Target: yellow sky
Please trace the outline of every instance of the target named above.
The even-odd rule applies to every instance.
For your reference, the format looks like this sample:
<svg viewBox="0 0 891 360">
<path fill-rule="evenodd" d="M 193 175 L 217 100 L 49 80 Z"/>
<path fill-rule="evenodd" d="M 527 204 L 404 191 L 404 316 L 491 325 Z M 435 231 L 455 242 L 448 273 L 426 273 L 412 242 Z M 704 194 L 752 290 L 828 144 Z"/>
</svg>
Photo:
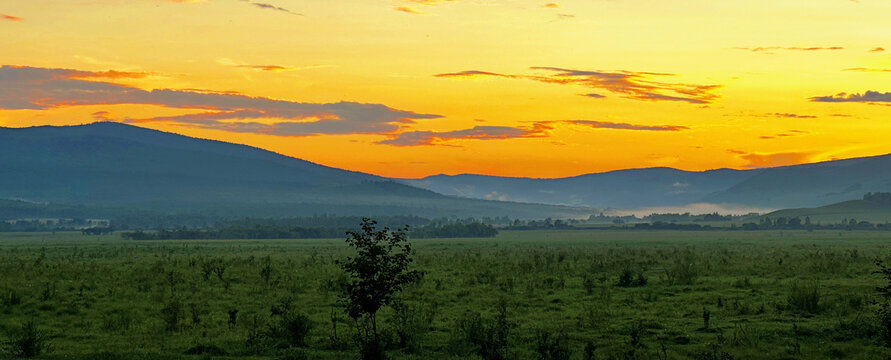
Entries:
<svg viewBox="0 0 891 360">
<path fill-rule="evenodd" d="M 477 173 L 508 176 L 556 177 L 627 168 L 667 166 L 689 170 L 770 166 L 891 153 L 891 26 L 891 2 L 883 0 L 578 0 L 574 1 L 424 0 L 213 0 L 199 1 L 147 0 L 17 0 L 0 3 L 0 124 L 11 127 L 89 123 L 103 119 L 189 135 L 252 145 L 330 166 L 396 177 L 417 177 L 435 174 Z"/>
</svg>

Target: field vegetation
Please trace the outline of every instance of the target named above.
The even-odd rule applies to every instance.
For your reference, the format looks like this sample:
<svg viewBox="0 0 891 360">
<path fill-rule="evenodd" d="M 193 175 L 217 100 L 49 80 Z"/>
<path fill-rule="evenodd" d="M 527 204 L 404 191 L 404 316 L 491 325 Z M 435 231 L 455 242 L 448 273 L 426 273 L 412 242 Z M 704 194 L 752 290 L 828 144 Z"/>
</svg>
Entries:
<svg viewBox="0 0 891 360">
<path fill-rule="evenodd" d="M 381 354 L 392 359 L 881 359 L 889 358 L 888 271 L 877 259 L 887 260 L 890 248 L 886 233 L 873 231 L 727 231 L 537 230 L 500 232 L 494 239 L 409 239 L 414 250 L 408 269 L 418 272 L 375 315 Z M 319 359 L 358 358 L 367 348 L 367 327 L 348 312 L 344 297 L 351 280 L 342 264 L 357 252 L 341 238 L 289 240 L 127 240 L 118 234 L 85 236 L 80 233 L 4 233 L 0 243 L 0 357 L 29 357 L 53 359 L 226 359 L 234 358 Z"/>
</svg>

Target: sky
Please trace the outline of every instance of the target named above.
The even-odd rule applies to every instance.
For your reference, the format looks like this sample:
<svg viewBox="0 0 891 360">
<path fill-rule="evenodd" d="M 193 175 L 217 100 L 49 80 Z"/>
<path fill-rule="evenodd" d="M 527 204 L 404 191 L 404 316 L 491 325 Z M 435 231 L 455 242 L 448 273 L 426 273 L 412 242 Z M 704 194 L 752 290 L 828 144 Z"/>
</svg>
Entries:
<svg viewBox="0 0 891 360">
<path fill-rule="evenodd" d="M 552 178 L 621 169 L 665 166 L 688 170 L 769 167 L 891 153 L 891 0 L 575 0 L 571 1 L 471 0 L 7 0 L 0 4 L 0 126 L 76 125 L 106 120 L 192 136 L 249 145 L 330 166 L 391 177 L 417 178 L 430 175 L 470 173 L 505 176 Z"/>
</svg>

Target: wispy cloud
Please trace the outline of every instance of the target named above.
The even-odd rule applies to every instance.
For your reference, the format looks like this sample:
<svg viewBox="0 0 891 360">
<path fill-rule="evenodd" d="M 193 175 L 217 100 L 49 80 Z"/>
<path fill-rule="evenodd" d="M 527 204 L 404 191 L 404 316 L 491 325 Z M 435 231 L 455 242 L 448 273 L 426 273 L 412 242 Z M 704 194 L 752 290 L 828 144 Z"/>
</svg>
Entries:
<svg viewBox="0 0 891 360">
<path fill-rule="evenodd" d="M 875 102 L 891 102 L 891 92 L 866 91 L 864 94 L 854 93 L 849 94 L 845 93 L 840 93 L 835 95 L 814 97 L 810 98 L 810 101 L 817 102 L 864 102 L 868 103 Z"/>
<path fill-rule="evenodd" d="M 402 0 L 403 2 L 416 4 L 421 5 L 437 5 L 456 1 L 458 0 Z"/>
<path fill-rule="evenodd" d="M 782 166 L 801 164 L 809 162 L 813 155 L 812 153 L 802 152 L 767 153 L 752 153 L 735 150 L 728 150 L 728 152 L 738 154 L 739 158 L 744 160 L 748 163 L 744 167 L 751 168 L 762 168 Z"/>
<path fill-rule="evenodd" d="M 786 132 L 781 133 L 771 136 L 761 136 L 758 138 L 763 139 L 772 139 L 784 137 L 789 137 L 803 135 L 808 133 L 808 132 L 800 130 L 789 130 Z"/>
<path fill-rule="evenodd" d="M 817 116 L 811 115 L 803 115 L 791 113 L 772 113 L 766 115 L 779 118 L 797 118 L 801 119 L 808 118 L 817 118 Z"/>
<path fill-rule="evenodd" d="M 240 1 L 248 3 L 258 8 L 274 10 L 294 15 L 302 16 L 304 14 L 297 13 L 285 8 L 274 5 L 273 4 L 256 2 L 249 0 L 240 0 Z"/>
<path fill-rule="evenodd" d="M 530 128 L 511 127 L 503 126 L 476 126 L 469 129 L 442 132 L 426 131 L 414 131 L 404 132 L 397 134 L 392 138 L 378 142 L 378 144 L 382 144 L 398 146 L 443 145 L 447 141 L 463 139 L 482 140 L 504 139 L 534 137 L 540 137 L 545 135 L 545 132 L 550 128 L 541 126 L 534 126 Z"/>
<path fill-rule="evenodd" d="M 885 51 L 885 49 L 881 47 L 876 47 L 874 48 L 869 50 L 869 52 L 881 52 Z"/>
<path fill-rule="evenodd" d="M 236 132 L 251 132 L 287 136 L 304 136 L 324 134 L 388 134 L 397 131 L 402 125 L 414 123 L 417 119 L 434 119 L 442 116 L 394 109 L 380 104 L 368 104 L 352 102 L 322 103 L 305 103 L 225 93 L 195 90 L 158 89 L 147 91 L 135 87 L 108 82 L 102 79 L 145 77 L 145 73 L 131 73 L 112 71 L 94 72 L 66 69 L 2 66 L 0 70 L 0 109 L 30 109 L 35 110 L 86 105 L 146 104 L 172 108 L 204 110 L 198 114 L 123 120 L 127 122 L 146 122 L 165 121 L 195 127 Z M 110 114 L 100 112 L 97 116 L 109 117 Z"/>
<path fill-rule="evenodd" d="M 550 136 L 551 131 L 563 125 L 573 125 L 599 129 L 629 130 L 642 131 L 680 131 L 689 129 L 688 127 L 672 125 L 645 125 L 585 120 L 553 120 L 551 121 L 535 121 L 530 126 L 520 127 L 498 126 L 478 126 L 468 129 L 441 132 L 429 131 L 409 131 L 395 134 L 389 139 L 378 142 L 380 144 L 399 146 L 442 145 L 448 145 L 451 140 L 499 140 L 519 138 L 534 138 Z"/>
<path fill-rule="evenodd" d="M 403 12 L 411 14 L 415 14 L 419 15 L 424 13 L 410 6 L 400 6 L 393 8 L 397 11 Z"/>
<path fill-rule="evenodd" d="M 647 72 L 617 71 L 594 71 L 578 70 L 550 67 L 531 67 L 546 74 L 528 75 L 522 75 L 502 74 L 484 71 L 473 70 L 450 73 L 437 74 L 436 77 L 453 78 L 473 78 L 496 77 L 531 80 L 546 83 L 581 86 L 593 89 L 603 90 L 623 95 L 624 98 L 646 101 L 677 101 L 698 104 L 706 104 L 714 101 L 719 97 L 711 92 L 721 87 L 720 85 L 703 85 L 661 82 L 652 80 L 652 78 L 674 76 L 674 74 Z M 597 94 L 583 94 L 581 95 L 597 98 Z"/>
<path fill-rule="evenodd" d="M 611 129 L 630 130 L 661 131 L 676 131 L 689 130 L 690 127 L 674 125 L 643 125 L 624 123 L 607 122 L 586 120 L 571 120 L 563 122 L 566 123 L 585 126 L 593 128 Z"/>
<path fill-rule="evenodd" d="M 891 72 L 891 69 L 885 69 L 867 68 L 859 67 L 857 68 L 851 68 L 843 69 L 843 71 L 862 72 Z"/>
<path fill-rule="evenodd" d="M 271 64 L 247 64 L 230 59 L 221 57 L 216 59 L 216 62 L 222 65 L 231 66 L 237 68 L 250 69 L 250 70 L 270 72 L 282 72 L 306 70 L 333 67 L 334 65 L 317 64 L 313 65 L 299 66 L 279 65 Z"/>
<path fill-rule="evenodd" d="M 771 46 L 765 47 L 735 47 L 732 49 L 740 50 L 744 50 L 754 52 L 774 53 L 773 51 L 781 50 L 786 51 L 822 51 L 827 50 L 831 51 L 836 50 L 844 50 L 845 48 L 840 46 L 822 47 L 793 47 Z"/>
<path fill-rule="evenodd" d="M 0 19 L 11 21 L 16 21 L 20 22 L 25 20 L 24 19 L 20 17 L 4 14 L 0 14 Z"/>
<path fill-rule="evenodd" d="M 542 8 L 560 8 L 560 5 L 557 3 L 547 3 L 543 5 Z"/>
</svg>

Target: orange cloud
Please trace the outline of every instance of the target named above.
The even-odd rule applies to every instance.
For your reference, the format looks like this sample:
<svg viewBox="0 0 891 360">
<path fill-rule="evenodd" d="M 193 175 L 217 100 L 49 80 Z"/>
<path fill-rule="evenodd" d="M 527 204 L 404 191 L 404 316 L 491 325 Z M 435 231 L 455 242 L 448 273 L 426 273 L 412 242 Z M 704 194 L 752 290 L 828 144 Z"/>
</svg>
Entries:
<svg viewBox="0 0 891 360">
<path fill-rule="evenodd" d="M 735 151 L 730 151 L 734 153 L 741 153 L 739 157 L 748 162 L 744 167 L 751 168 L 760 168 L 784 166 L 799 164 L 810 162 L 812 155 L 811 153 L 796 152 L 776 153 L 763 154 L 755 153 L 750 153 Z"/>
<path fill-rule="evenodd" d="M 868 51 L 871 52 L 881 52 L 885 51 L 885 49 L 881 47 L 876 47 Z"/>
<path fill-rule="evenodd" d="M 12 21 L 24 21 L 24 19 L 19 17 L 4 14 L 0 14 L 0 19 L 2 19 Z"/>
<path fill-rule="evenodd" d="M 542 6 L 542 8 L 560 8 L 560 5 L 556 3 L 547 3 Z"/>
<path fill-rule="evenodd" d="M 544 71 L 550 74 L 536 75 L 510 75 L 474 70 L 451 73 L 437 74 L 436 77 L 459 78 L 498 77 L 531 80 L 545 83 L 571 85 L 603 90 L 624 95 L 625 98 L 646 101 L 677 101 L 698 104 L 706 104 L 714 101 L 719 97 L 711 92 L 721 87 L 720 85 L 702 85 L 660 82 L 651 79 L 655 77 L 676 76 L 673 74 L 646 72 L 618 71 L 611 72 L 578 70 L 549 67 L 534 67 L 530 69 Z M 581 94 L 594 98 L 604 97 L 597 94 Z"/>
<path fill-rule="evenodd" d="M 408 6 L 400 6 L 393 8 L 397 11 L 413 14 L 422 14 L 424 13 L 412 7 Z"/>
<path fill-rule="evenodd" d="M 778 50 L 801 51 L 810 51 L 833 50 L 844 50 L 844 47 L 835 46 L 829 47 L 790 47 L 770 46 L 768 47 L 756 47 L 752 48 L 746 47 L 736 47 L 733 49 L 741 50 L 745 50 L 753 52 L 759 52 L 772 53 L 769 51 Z"/>
<path fill-rule="evenodd" d="M 881 69 L 867 68 L 859 67 L 857 68 L 851 68 L 843 69 L 843 71 L 866 72 L 891 72 L 891 69 Z"/>
</svg>

